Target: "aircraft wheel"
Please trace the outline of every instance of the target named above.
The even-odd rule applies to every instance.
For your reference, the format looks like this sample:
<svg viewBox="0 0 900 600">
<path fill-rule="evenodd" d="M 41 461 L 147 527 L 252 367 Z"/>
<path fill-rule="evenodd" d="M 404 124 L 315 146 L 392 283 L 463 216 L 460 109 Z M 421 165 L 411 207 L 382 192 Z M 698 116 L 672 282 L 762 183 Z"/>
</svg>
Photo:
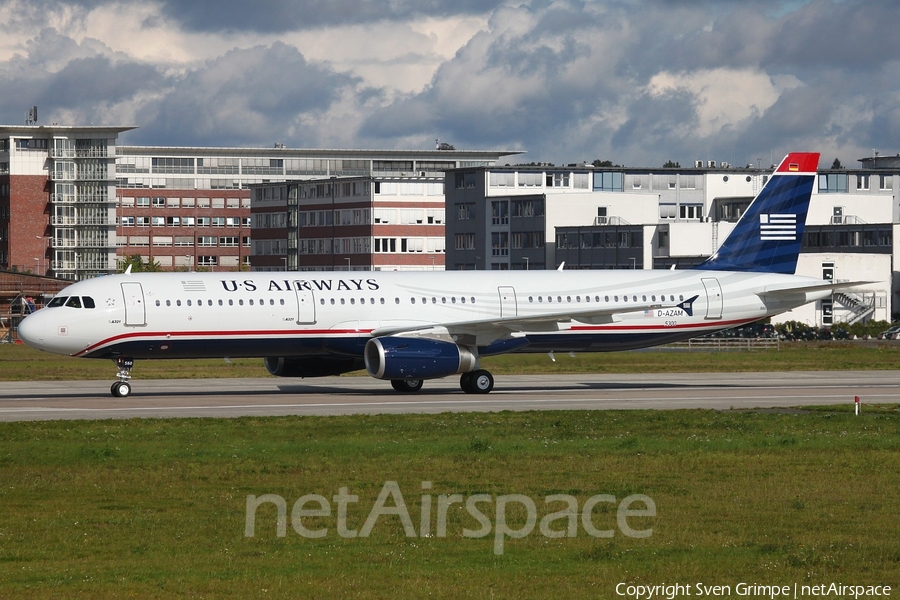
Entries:
<svg viewBox="0 0 900 600">
<path fill-rule="evenodd" d="M 123 398 L 129 396 L 132 390 L 130 384 L 126 382 L 119 381 L 112 384 L 111 389 L 111 394 L 115 397 Z"/>
<path fill-rule="evenodd" d="M 474 393 L 472 386 L 472 372 L 468 372 L 464 373 L 460 376 L 460 388 L 466 393 Z"/>
<path fill-rule="evenodd" d="M 424 381 L 420 379 L 413 379 L 409 380 L 391 380 L 391 384 L 394 390 L 403 393 L 411 393 L 418 392 L 423 387 Z"/>
<path fill-rule="evenodd" d="M 466 393 L 485 394 L 489 393 L 493 389 L 494 383 L 494 379 L 490 372 L 483 370 L 477 370 L 467 375 L 469 375 L 467 387 L 462 387 Z M 461 377 L 461 386 L 463 385 L 463 381 Z"/>
</svg>

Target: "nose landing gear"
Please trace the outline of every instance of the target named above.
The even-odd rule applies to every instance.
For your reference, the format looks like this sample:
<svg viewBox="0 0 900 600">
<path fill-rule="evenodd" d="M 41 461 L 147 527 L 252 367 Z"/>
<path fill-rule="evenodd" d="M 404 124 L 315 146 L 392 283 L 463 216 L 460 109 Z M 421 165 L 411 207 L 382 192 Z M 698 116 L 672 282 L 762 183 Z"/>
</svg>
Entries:
<svg viewBox="0 0 900 600">
<path fill-rule="evenodd" d="M 110 390 L 113 397 L 123 398 L 129 396 L 132 390 L 129 381 L 131 377 L 130 372 L 134 365 L 134 359 L 125 357 L 120 357 L 114 360 L 119 370 L 117 374 L 118 380 L 112 384 Z"/>
</svg>

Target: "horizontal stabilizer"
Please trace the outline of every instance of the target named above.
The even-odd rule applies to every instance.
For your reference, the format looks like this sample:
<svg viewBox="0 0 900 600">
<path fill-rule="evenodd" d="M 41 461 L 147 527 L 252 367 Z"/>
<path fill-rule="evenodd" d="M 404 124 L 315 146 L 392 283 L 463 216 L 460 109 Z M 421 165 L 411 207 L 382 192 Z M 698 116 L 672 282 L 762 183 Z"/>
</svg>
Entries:
<svg viewBox="0 0 900 600">
<path fill-rule="evenodd" d="M 754 292 L 759 296 L 769 296 L 774 297 L 795 294 L 844 289 L 861 285 L 866 285 L 874 282 L 869 281 L 860 281 L 856 282 L 834 282 L 822 283 L 814 282 L 806 284 L 786 283 L 769 285 L 760 290 Z"/>
</svg>

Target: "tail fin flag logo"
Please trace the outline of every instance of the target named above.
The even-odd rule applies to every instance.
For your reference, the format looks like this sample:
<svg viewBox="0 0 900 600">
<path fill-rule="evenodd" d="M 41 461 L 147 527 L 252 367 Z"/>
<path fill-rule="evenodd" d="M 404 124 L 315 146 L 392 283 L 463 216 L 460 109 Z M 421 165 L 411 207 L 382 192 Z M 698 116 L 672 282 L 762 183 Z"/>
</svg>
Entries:
<svg viewBox="0 0 900 600">
<path fill-rule="evenodd" d="M 761 190 L 740 217 L 725 239 L 709 259 L 693 268 L 701 270 L 760 272 L 791 274 L 795 273 L 820 156 L 819 153 L 795 152 L 787 155 L 768 179 Z"/>
<path fill-rule="evenodd" d="M 760 215 L 760 239 L 764 241 L 771 240 L 797 241 L 797 214 L 771 214 L 765 213 Z"/>
</svg>

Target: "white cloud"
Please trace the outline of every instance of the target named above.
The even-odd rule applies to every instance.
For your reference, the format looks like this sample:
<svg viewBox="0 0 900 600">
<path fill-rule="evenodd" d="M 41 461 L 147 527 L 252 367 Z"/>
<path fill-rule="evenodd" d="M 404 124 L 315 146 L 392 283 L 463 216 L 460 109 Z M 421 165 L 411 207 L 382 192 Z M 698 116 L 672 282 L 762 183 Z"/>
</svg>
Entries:
<svg viewBox="0 0 900 600">
<path fill-rule="evenodd" d="M 718 133 L 724 128 L 738 128 L 749 119 L 757 117 L 774 105 L 784 90 L 797 87 L 803 84 L 794 76 L 772 77 L 760 70 L 719 68 L 701 70 L 689 73 L 662 72 L 651 78 L 646 90 L 654 97 L 677 90 L 681 90 L 697 96 L 696 110 L 700 122 L 690 125 L 694 134 L 703 137 Z"/>
</svg>

